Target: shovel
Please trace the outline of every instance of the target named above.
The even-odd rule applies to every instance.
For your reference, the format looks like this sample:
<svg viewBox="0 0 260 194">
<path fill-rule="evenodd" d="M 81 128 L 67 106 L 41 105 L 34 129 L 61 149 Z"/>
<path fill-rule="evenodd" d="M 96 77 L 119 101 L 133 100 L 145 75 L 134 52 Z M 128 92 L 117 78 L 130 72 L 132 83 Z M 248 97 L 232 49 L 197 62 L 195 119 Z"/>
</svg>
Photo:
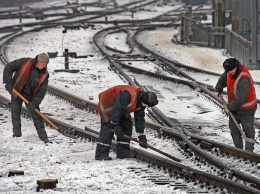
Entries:
<svg viewBox="0 0 260 194">
<path fill-rule="evenodd" d="M 76 139 L 74 135 L 71 135 L 67 133 L 65 133 L 59 128 L 42 113 L 36 108 L 35 107 L 35 112 L 37 113 L 48 123 L 55 129 L 62 134 L 70 138 Z M 29 104 L 29 101 L 25 98 L 17 91 L 13 88 L 13 90 L 12 91 L 18 96 L 27 104 Z"/>
<path fill-rule="evenodd" d="M 155 148 L 150 145 L 147 145 L 147 147 L 157 152 L 162 154 L 163 155 L 167 156 L 167 157 L 172 159 L 173 160 L 178 161 L 176 162 L 181 162 L 181 160 L 180 159 L 170 155 L 162 151 Z M 129 136 L 124 134 L 124 137 L 128 139 L 136 142 L 140 144 L 141 144 L 143 143 L 136 138 L 133 138 Z"/>
<path fill-rule="evenodd" d="M 241 134 L 243 139 L 248 142 L 252 143 L 256 143 L 257 142 L 253 139 L 249 138 L 247 138 L 243 130 L 239 124 L 238 123 L 236 119 L 232 113 L 233 112 L 230 112 L 228 113 L 234 122 Z M 219 95 L 221 101 L 223 104 L 225 108 L 227 108 L 227 104 L 223 97 L 222 96 L 221 94 L 220 97 Z"/>
</svg>

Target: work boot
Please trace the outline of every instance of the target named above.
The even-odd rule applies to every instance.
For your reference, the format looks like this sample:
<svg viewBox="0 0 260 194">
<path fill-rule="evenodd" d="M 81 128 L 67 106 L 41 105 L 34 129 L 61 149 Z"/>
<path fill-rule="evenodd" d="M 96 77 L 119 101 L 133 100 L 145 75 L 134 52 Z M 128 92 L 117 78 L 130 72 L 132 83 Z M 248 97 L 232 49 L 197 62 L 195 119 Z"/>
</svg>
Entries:
<svg viewBox="0 0 260 194">
<path fill-rule="evenodd" d="M 253 152 L 254 148 L 254 143 L 246 142 L 245 143 L 245 150 L 248 151 Z"/>
<path fill-rule="evenodd" d="M 13 129 L 13 137 L 21 137 L 22 136 L 21 129 Z"/>
<path fill-rule="evenodd" d="M 103 156 L 105 157 L 96 157 L 95 160 L 112 160 L 112 158 L 108 156 Z"/>
<path fill-rule="evenodd" d="M 46 139 L 42 141 L 45 143 L 49 143 L 50 142 L 49 139 Z"/>
<path fill-rule="evenodd" d="M 125 144 L 119 143 L 116 145 L 116 152 L 117 158 L 123 159 L 126 158 L 130 158 L 130 151 L 129 144 Z"/>
<path fill-rule="evenodd" d="M 47 139 L 42 142 L 44 142 L 47 147 L 48 145 L 54 143 L 51 141 L 48 140 L 50 139 Z"/>
<path fill-rule="evenodd" d="M 18 135 L 13 134 L 13 138 L 17 137 L 21 137 L 21 135 L 18 136 Z"/>
<path fill-rule="evenodd" d="M 235 146 L 236 147 L 242 149 L 243 149 L 243 141 L 241 136 L 237 135 L 232 135 L 233 142 Z"/>
<path fill-rule="evenodd" d="M 98 160 L 111 160 L 111 156 L 110 158 L 109 156 L 110 147 L 109 146 L 105 146 L 101 144 L 98 143 L 96 148 L 95 159 Z"/>
<path fill-rule="evenodd" d="M 38 128 L 36 129 L 39 137 L 42 141 L 46 143 L 48 140 L 49 142 L 47 135 L 47 134 L 44 128 Z"/>
</svg>

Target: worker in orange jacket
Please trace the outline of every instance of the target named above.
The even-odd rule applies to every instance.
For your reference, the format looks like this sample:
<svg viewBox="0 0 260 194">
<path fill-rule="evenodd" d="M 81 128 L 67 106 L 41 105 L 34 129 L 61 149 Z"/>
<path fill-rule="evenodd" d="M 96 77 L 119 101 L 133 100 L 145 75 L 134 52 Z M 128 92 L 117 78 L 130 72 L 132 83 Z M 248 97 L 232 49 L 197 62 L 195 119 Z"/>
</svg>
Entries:
<svg viewBox="0 0 260 194">
<path fill-rule="evenodd" d="M 13 88 L 19 92 L 31 103 L 26 104 L 26 106 L 32 116 L 35 127 L 38 133 L 39 138 L 46 143 L 49 142 L 42 117 L 35 112 L 35 108 L 39 109 L 39 106 L 45 96 L 47 90 L 49 74 L 47 70 L 47 65 L 49 62 L 49 57 L 47 53 L 42 53 L 33 58 L 23 58 L 17 59 L 7 64 L 4 69 L 3 76 L 3 82 L 7 91 L 11 94 L 11 112 L 13 128 L 13 137 L 22 137 L 21 126 L 21 121 L 20 117 L 23 100 L 12 92 Z"/>
<path fill-rule="evenodd" d="M 133 124 L 130 117 L 130 113 L 134 112 L 135 126 L 138 137 L 141 142 L 140 146 L 147 148 L 147 142 L 146 135 L 144 135 L 145 121 L 145 107 L 152 107 L 158 104 L 157 95 L 152 92 L 147 92 L 135 86 L 127 85 L 119 85 L 111 88 L 99 94 L 98 111 L 101 117 L 101 129 L 99 137 L 97 143 L 95 159 L 98 160 L 111 160 L 111 157 L 109 157 L 109 153 L 114 133 L 115 133 L 117 137 L 117 141 L 116 152 L 117 158 L 130 158 L 130 140 L 124 137 L 124 134 L 130 136 L 132 135 L 132 130 Z"/>
<path fill-rule="evenodd" d="M 236 58 L 231 58 L 225 60 L 223 64 L 225 71 L 221 76 L 218 81 L 215 87 L 216 95 L 219 96 L 223 92 L 223 88 L 227 87 L 228 98 L 228 102 L 227 107 L 225 110 L 227 113 L 232 112 L 232 113 L 239 124 L 241 124 L 246 137 L 253 139 L 255 138 L 254 116 L 257 108 L 257 101 L 256 94 L 254 86 L 254 82 L 249 72 L 246 67 L 239 62 Z M 231 134 L 235 147 L 243 149 L 244 148 L 242 136 L 239 130 L 231 117 L 229 119 L 229 126 Z M 245 150 L 253 152 L 254 148 L 254 143 L 245 141 Z"/>
</svg>

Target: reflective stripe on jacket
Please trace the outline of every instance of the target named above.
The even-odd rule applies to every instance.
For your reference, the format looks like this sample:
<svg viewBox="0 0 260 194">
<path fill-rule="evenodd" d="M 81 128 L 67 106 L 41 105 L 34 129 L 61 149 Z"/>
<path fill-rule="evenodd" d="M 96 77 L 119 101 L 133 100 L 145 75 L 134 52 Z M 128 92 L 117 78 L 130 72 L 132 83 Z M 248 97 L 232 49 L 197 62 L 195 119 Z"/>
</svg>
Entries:
<svg viewBox="0 0 260 194">
<path fill-rule="evenodd" d="M 128 85 L 120 85 L 113 87 L 105 91 L 100 93 L 99 96 L 98 111 L 101 117 L 103 123 L 107 122 L 110 120 L 112 113 L 113 107 L 119 93 L 124 90 L 128 91 L 131 97 L 130 103 L 129 104 L 126 108 L 123 113 L 124 115 L 128 115 L 136 110 L 136 108 L 138 100 L 138 95 L 141 90 L 140 88 L 134 86 Z"/>
<path fill-rule="evenodd" d="M 232 74 L 228 73 L 227 78 L 227 86 L 228 98 L 228 102 L 231 102 L 234 98 L 236 96 L 237 90 L 237 86 L 241 78 L 247 78 L 250 80 L 250 84 L 249 93 L 248 97 L 246 101 L 241 107 L 241 109 L 246 110 L 253 108 L 257 103 L 256 92 L 255 93 L 254 83 L 250 73 L 249 72 L 242 64 L 242 69 L 240 73 L 236 79 L 232 79 Z"/>
<path fill-rule="evenodd" d="M 21 92 L 25 84 L 28 79 L 30 72 L 31 69 L 34 62 L 34 60 L 29 58 L 26 58 L 25 60 L 18 71 L 15 74 L 13 78 L 14 88 L 19 92 Z M 39 82 L 37 86 L 34 90 L 33 97 L 36 94 L 39 89 L 40 86 L 44 80 L 48 75 L 48 72 L 47 69 L 45 74 L 41 74 L 40 79 L 39 77 Z"/>
</svg>

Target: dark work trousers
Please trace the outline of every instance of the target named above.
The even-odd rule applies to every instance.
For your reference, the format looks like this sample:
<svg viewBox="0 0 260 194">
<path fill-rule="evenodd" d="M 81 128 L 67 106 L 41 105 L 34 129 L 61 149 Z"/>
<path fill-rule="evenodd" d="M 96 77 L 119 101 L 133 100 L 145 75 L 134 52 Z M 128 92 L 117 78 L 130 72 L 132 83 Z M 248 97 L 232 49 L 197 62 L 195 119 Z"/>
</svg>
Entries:
<svg viewBox="0 0 260 194">
<path fill-rule="evenodd" d="M 121 138 L 117 138 L 117 142 L 116 151 L 117 158 L 129 158 L 130 156 L 130 140 L 126 138 L 120 139 Z M 122 117 L 120 121 L 120 125 L 124 134 L 130 136 L 130 137 L 132 136 L 132 132 L 133 124 L 131 120 L 131 119 L 130 115 L 129 117 Z"/>
<path fill-rule="evenodd" d="M 109 156 L 109 153 L 113 137 L 113 133 L 110 125 L 108 121 L 108 123 L 103 123 L 101 120 L 101 128 L 99 136 L 97 143 L 96 151 L 95 156 L 96 159 L 99 158 L 101 159 Z"/>
<path fill-rule="evenodd" d="M 110 124 L 105 123 L 101 122 L 101 128 L 99 136 L 97 143 L 95 158 L 101 158 L 108 157 L 114 133 L 113 128 L 112 130 Z M 117 158 L 129 158 L 130 156 L 130 140 L 126 139 L 127 138 L 119 139 L 117 137 L 117 141 L 116 152 Z M 131 136 L 132 134 L 132 130 L 133 124 L 130 118 L 123 116 L 120 122 L 120 125 L 124 134 Z"/>
<path fill-rule="evenodd" d="M 253 139 L 255 138 L 255 134 L 254 119 L 255 121 L 254 115 L 257 108 L 257 106 L 256 106 L 251 109 L 247 110 L 239 110 L 236 112 L 232 112 L 238 123 L 238 124 L 242 124 L 241 125 L 246 137 L 249 138 Z M 235 147 L 243 149 L 243 141 L 242 136 L 239 130 L 236 126 L 234 122 L 230 116 L 229 118 L 229 126 L 231 133 L 231 134 Z M 252 152 L 254 149 L 254 143 L 245 142 L 245 150 L 250 151 Z"/>
<path fill-rule="evenodd" d="M 20 117 L 21 113 L 21 109 L 23 101 L 21 98 L 17 97 L 16 99 L 11 98 L 11 113 L 13 128 L 13 132 L 14 136 L 18 137 L 22 136 L 21 129 L 21 119 Z M 31 115 L 36 129 L 39 137 L 42 141 L 45 141 L 47 139 L 47 135 L 42 117 L 39 114 L 34 111 L 29 113 L 31 114 Z M 36 108 L 39 109 L 39 107 Z"/>
</svg>

